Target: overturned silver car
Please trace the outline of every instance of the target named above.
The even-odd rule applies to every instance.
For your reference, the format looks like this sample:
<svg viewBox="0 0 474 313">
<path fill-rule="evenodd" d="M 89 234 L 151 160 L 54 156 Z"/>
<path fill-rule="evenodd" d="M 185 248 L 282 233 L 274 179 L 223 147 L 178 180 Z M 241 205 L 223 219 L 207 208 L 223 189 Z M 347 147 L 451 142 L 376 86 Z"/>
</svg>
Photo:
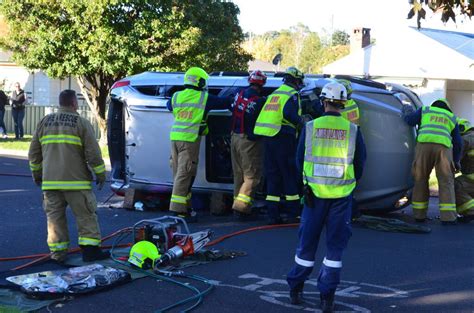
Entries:
<svg viewBox="0 0 474 313">
<path fill-rule="evenodd" d="M 112 189 L 119 194 L 129 187 L 148 193 L 170 195 L 173 182 L 172 172 L 170 166 L 170 145 L 169 134 L 173 121 L 173 114 L 166 109 L 166 103 L 173 93 L 183 89 L 183 73 L 169 73 L 147 72 L 127 77 L 115 83 L 110 92 L 108 117 L 108 140 L 110 157 L 112 168 Z M 363 177 L 357 187 L 355 195 L 361 209 L 392 211 L 398 209 L 412 187 L 411 168 L 416 140 L 415 130 L 404 123 L 401 117 L 400 110 L 403 102 L 418 107 L 422 104 L 415 94 L 398 85 L 388 85 L 353 77 L 340 77 L 351 80 L 354 91 L 352 95 L 359 105 L 361 129 L 366 143 L 368 157 Z M 193 187 L 194 194 L 217 191 L 232 192 L 233 188 L 230 147 L 231 112 L 218 110 L 210 112 L 208 116 L 209 133 L 201 145 L 199 169 Z M 208 83 L 208 92 L 218 95 L 231 95 L 236 93 L 239 89 L 248 85 L 246 76 L 238 73 L 212 73 Z M 305 79 L 306 87 L 301 92 L 303 114 L 311 114 L 311 103 L 317 99 L 323 85 L 331 80 L 327 76 L 310 76 Z M 282 84 L 282 78 L 278 74 L 268 77 L 263 94 L 268 95 Z"/>
</svg>

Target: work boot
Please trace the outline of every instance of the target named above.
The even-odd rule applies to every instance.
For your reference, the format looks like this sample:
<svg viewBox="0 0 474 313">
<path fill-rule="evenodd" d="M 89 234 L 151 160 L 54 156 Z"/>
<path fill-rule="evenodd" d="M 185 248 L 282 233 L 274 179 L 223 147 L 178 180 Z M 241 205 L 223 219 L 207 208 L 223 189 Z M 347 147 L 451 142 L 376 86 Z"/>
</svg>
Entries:
<svg viewBox="0 0 474 313">
<path fill-rule="evenodd" d="M 320 294 L 320 308 L 323 313 L 330 313 L 334 312 L 334 306 L 335 308 L 334 301 L 334 292 L 332 292 L 328 294 Z"/>
<path fill-rule="evenodd" d="M 193 210 L 192 209 L 187 212 L 189 213 L 177 212 L 171 211 L 171 214 L 174 216 L 179 217 L 184 219 L 186 223 L 197 223 L 198 221 L 197 217 L 197 213 Z"/>
<path fill-rule="evenodd" d="M 51 261 L 59 265 L 64 265 L 67 259 L 67 252 L 52 252 L 50 257 Z"/>
<path fill-rule="evenodd" d="M 239 211 L 234 210 L 234 216 L 237 221 L 242 222 L 248 222 L 257 220 L 258 216 L 258 215 L 253 212 L 248 213 L 244 213 Z"/>
<path fill-rule="evenodd" d="M 292 305 L 298 305 L 303 303 L 304 302 L 303 295 L 303 291 L 304 283 L 297 285 L 296 287 L 290 290 L 290 301 Z"/>
<path fill-rule="evenodd" d="M 100 247 L 96 246 L 92 246 L 88 245 L 84 246 L 81 245 L 82 253 L 82 258 L 84 262 L 89 262 L 107 259 L 108 258 L 110 257 L 110 252 L 108 251 L 102 251 Z"/>
</svg>

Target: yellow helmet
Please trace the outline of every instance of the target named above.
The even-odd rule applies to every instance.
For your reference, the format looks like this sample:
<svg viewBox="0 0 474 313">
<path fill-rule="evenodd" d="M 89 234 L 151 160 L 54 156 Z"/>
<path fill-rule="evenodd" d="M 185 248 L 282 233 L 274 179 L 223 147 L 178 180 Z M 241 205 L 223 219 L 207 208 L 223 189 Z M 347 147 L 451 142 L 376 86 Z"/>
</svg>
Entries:
<svg viewBox="0 0 474 313">
<path fill-rule="evenodd" d="M 452 109 L 450 104 L 446 98 L 441 98 L 432 102 L 431 106 L 442 108 L 447 110 L 451 112 L 452 112 Z"/>
<path fill-rule="evenodd" d="M 202 68 L 198 67 L 190 67 L 186 72 L 184 76 L 184 84 L 187 85 L 191 85 L 199 88 L 203 88 L 207 85 L 207 81 L 209 77 L 209 75 Z"/>
<path fill-rule="evenodd" d="M 298 79 L 302 80 L 304 79 L 304 75 L 302 71 L 301 71 L 295 67 L 291 66 L 293 67 L 288 67 L 285 72 L 284 75 L 288 75 L 294 78 L 294 79 Z"/>
<path fill-rule="evenodd" d="M 133 245 L 130 251 L 129 256 L 128 262 L 135 266 L 140 268 L 145 269 L 153 268 L 156 262 L 160 257 L 157 247 L 152 242 L 146 241 L 139 241 Z"/>
<path fill-rule="evenodd" d="M 461 118 L 457 118 L 457 122 L 459 126 L 460 132 L 461 134 L 465 134 L 470 128 L 471 130 L 471 125 L 469 121 L 467 119 Z"/>
</svg>

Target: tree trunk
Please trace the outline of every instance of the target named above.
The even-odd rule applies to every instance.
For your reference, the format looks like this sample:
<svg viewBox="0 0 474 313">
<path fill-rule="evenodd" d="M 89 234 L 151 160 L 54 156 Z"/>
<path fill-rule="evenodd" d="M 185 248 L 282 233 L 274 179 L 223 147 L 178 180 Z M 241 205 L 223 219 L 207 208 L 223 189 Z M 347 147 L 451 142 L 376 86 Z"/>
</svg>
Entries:
<svg viewBox="0 0 474 313">
<path fill-rule="evenodd" d="M 105 116 L 105 112 L 107 95 L 108 89 L 103 87 L 103 83 L 97 84 L 95 80 L 91 82 L 90 80 L 84 77 L 77 77 L 77 81 L 86 101 L 97 123 L 100 132 L 100 136 L 99 145 L 107 145 L 107 122 Z"/>
</svg>

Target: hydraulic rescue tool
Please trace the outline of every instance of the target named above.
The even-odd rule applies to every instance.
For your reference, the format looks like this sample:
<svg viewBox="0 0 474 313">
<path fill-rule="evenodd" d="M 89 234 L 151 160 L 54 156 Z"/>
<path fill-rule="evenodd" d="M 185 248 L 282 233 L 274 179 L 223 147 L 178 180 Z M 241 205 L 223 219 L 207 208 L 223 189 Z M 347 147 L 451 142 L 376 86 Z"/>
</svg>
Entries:
<svg viewBox="0 0 474 313">
<path fill-rule="evenodd" d="M 183 218 L 171 216 L 166 216 L 158 218 L 142 220 L 136 223 L 133 227 L 133 237 L 136 244 L 143 241 L 148 241 L 157 247 L 159 259 L 153 261 L 154 266 L 167 265 L 170 261 L 192 255 L 199 251 L 209 242 L 212 235 L 211 230 L 207 230 L 191 233 L 186 222 Z M 135 262 L 131 263 L 136 265 Z"/>
</svg>

